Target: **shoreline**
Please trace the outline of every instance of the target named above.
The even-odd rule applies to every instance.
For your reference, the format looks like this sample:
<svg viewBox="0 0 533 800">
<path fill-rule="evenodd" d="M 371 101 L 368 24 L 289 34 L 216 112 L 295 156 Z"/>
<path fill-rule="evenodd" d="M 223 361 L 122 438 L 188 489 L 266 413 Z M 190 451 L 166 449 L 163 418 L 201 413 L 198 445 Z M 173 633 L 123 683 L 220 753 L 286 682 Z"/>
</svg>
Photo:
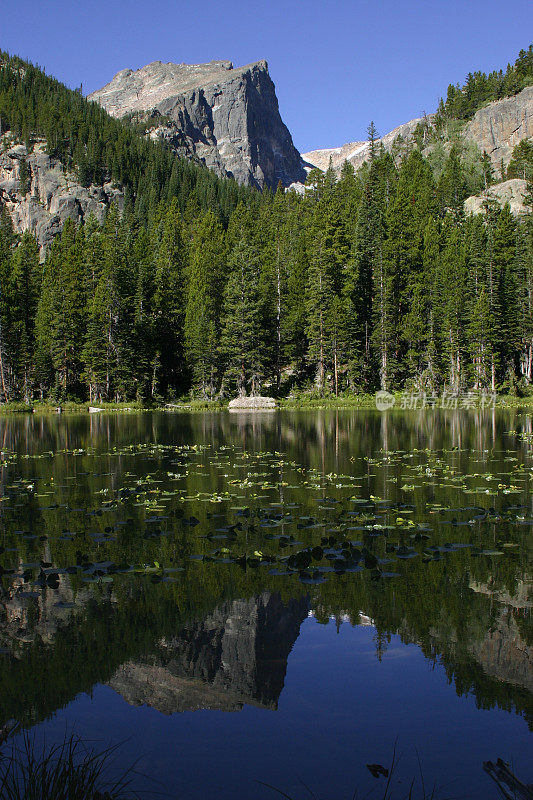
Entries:
<svg viewBox="0 0 533 800">
<path fill-rule="evenodd" d="M 431 411 L 435 409 L 453 411 L 507 409 L 533 409 L 533 396 L 518 397 L 513 395 L 498 395 L 489 404 L 479 395 L 466 405 L 457 404 L 445 406 L 439 402 L 432 404 L 414 404 L 406 407 L 402 391 L 391 394 L 394 399 L 392 406 L 386 409 L 376 407 L 376 395 L 363 394 L 340 397 L 305 397 L 276 399 L 276 408 L 268 411 L 277 411 L 290 410 L 294 411 L 337 410 L 375 410 L 384 413 L 388 411 Z M 28 414 L 42 416 L 66 414 L 97 414 L 106 412 L 121 413 L 134 413 L 159 411 L 169 413 L 192 412 L 212 412 L 228 411 L 229 400 L 206 401 L 198 399 L 165 404 L 142 405 L 137 402 L 90 404 L 86 402 L 69 401 L 61 405 L 37 402 L 29 405 L 22 402 L 14 401 L 0 404 L 0 417 Z M 263 413 L 265 409 L 235 409 L 232 413 Z"/>
</svg>

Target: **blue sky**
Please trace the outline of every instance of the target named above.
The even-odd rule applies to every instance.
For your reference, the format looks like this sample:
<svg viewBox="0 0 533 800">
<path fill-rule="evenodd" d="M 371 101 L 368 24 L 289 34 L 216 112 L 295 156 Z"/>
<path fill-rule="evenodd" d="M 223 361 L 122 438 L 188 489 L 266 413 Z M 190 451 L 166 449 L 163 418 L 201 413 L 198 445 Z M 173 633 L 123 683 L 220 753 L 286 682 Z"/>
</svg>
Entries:
<svg viewBox="0 0 533 800">
<path fill-rule="evenodd" d="M 195 63 L 224 58 L 239 65 L 266 58 L 277 89 L 281 113 L 300 152 L 366 138 L 367 123 L 373 118 L 381 134 L 414 117 L 433 110 L 450 82 L 462 81 L 469 70 L 494 70 L 514 60 L 519 50 L 529 45 L 533 28 L 533 5 L 530 0 L 446 0 L 373 0 L 339 0 L 327 3 L 320 0 L 273 0 L 266 2 L 235 0 L 190 3 L 179 0 L 67 0 L 27 0 L 22 3 L 1 3 L 0 47 L 34 61 L 71 87 L 82 85 L 85 93 L 104 85 L 122 68 L 137 68 L 155 60 Z"/>
</svg>

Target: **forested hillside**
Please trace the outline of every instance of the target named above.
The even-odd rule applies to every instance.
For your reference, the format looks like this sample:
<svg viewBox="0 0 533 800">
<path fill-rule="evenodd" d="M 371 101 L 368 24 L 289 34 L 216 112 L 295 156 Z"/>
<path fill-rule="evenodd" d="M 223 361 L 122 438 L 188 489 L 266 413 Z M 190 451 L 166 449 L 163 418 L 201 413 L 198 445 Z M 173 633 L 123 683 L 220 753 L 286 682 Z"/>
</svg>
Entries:
<svg viewBox="0 0 533 800">
<path fill-rule="evenodd" d="M 49 155 L 60 160 L 66 170 L 74 170 L 80 183 L 85 186 L 111 180 L 123 187 L 131 202 L 135 202 L 137 217 L 146 220 L 147 209 L 158 201 L 170 202 L 174 196 L 182 209 L 192 198 L 203 207 L 217 207 L 225 221 L 238 201 L 246 197 L 250 192 L 232 180 L 220 180 L 208 169 L 185 159 L 179 159 L 161 142 L 155 143 L 140 136 L 134 128 L 112 118 L 97 104 L 86 100 L 79 91 L 70 90 L 35 66 L 0 50 L 0 133 L 11 131 L 17 139 L 30 146 L 36 138 L 45 138 Z"/>
<path fill-rule="evenodd" d="M 203 397 L 232 396 L 238 391 L 280 393 L 299 388 L 328 393 L 419 387 L 427 390 L 506 389 L 525 388 L 533 379 L 533 227 L 531 214 L 515 219 L 507 208 L 489 207 L 484 215 L 465 217 L 462 204 L 474 185 L 483 186 L 490 165 L 453 147 L 441 158 L 424 157 L 416 145 L 400 160 L 372 145 L 371 160 L 356 173 L 348 163 L 341 174 L 312 172 L 305 195 L 282 191 L 261 194 L 218 179 L 202 167 L 174 158 L 162 145 L 146 142 L 136 132 L 30 66 L 4 56 L 0 76 L 0 111 L 3 129 L 29 140 L 44 135 L 51 149 L 81 172 L 101 170 L 130 189 L 122 216 L 113 205 L 102 227 L 93 219 L 77 228 L 68 221 L 42 264 L 32 234 L 15 235 L 5 209 L 0 222 L 0 393 L 3 399 L 139 400 L 153 402 L 180 397 L 192 390 Z"/>
<path fill-rule="evenodd" d="M 487 74 L 480 71 L 469 73 L 463 86 L 449 84 L 446 99 L 440 101 L 437 117 L 448 119 L 466 120 L 471 118 L 477 109 L 489 102 L 515 95 L 527 86 L 533 85 L 533 45 L 530 45 L 527 51 L 521 50 L 514 64 L 508 64 L 506 70 L 498 70 Z"/>
</svg>

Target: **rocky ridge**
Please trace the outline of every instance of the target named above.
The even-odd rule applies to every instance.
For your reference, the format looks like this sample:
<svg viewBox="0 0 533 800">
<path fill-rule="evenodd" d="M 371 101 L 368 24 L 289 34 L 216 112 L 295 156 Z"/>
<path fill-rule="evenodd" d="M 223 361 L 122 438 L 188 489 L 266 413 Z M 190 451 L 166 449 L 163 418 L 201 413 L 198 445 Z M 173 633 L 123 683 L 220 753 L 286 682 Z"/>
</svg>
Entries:
<svg viewBox="0 0 533 800">
<path fill-rule="evenodd" d="M 493 102 L 477 110 L 473 117 L 463 128 L 461 135 L 464 141 L 472 144 L 489 155 L 496 174 L 501 172 L 502 164 L 507 167 L 511 159 L 513 149 L 521 140 L 533 138 L 533 87 L 527 87 L 516 95 Z M 509 203 L 513 215 L 520 215 L 528 210 L 524 202 L 526 181 L 514 179 L 495 184 L 482 194 L 469 197 L 465 202 L 465 212 L 475 214 L 483 212 L 487 198 L 501 205 Z M 346 160 L 357 170 L 370 157 L 370 146 L 367 141 L 349 143 L 336 148 L 311 151 L 303 154 L 303 158 L 309 163 L 323 171 L 331 165 L 339 173 Z M 415 131 L 427 131 L 432 127 L 433 115 L 412 120 L 396 128 L 376 142 L 383 145 L 386 151 L 401 153 L 401 148 L 413 143 Z M 431 150 L 431 142 L 422 150 L 426 156 Z M 303 187 L 295 186 L 296 191 L 301 191 Z"/>
<path fill-rule="evenodd" d="M 522 140 L 533 138 L 533 87 L 527 87 L 516 95 L 493 102 L 477 110 L 473 117 L 463 128 L 462 135 L 465 141 L 474 143 L 481 152 L 486 151 L 490 157 L 495 170 L 500 170 L 502 161 L 506 167 L 511 158 L 513 148 Z M 335 170 L 339 172 L 346 159 L 357 169 L 370 157 L 370 146 L 368 141 L 356 141 L 334 148 L 313 150 L 303 154 L 303 158 L 313 166 L 323 170 L 327 169 L 330 163 Z M 417 128 L 430 129 L 434 119 L 433 114 L 411 120 L 395 128 L 384 136 L 377 139 L 378 147 L 381 143 L 389 153 L 402 139 L 405 144 L 412 142 Z M 425 149 L 429 153 L 430 145 Z"/>
<path fill-rule="evenodd" d="M 205 64 L 194 65 L 154 62 L 136 70 L 127 69 L 117 73 L 110 83 L 89 95 L 89 99 L 99 103 L 111 116 L 122 117 L 130 115 L 144 122 L 151 138 L 164 138 L 179 154 L 196 157 L 220 175 L 234 177 L 239 183 L 275 189 L 279 181 L 285 186 L 305 178 L 304 164 L 280 115 L 274 85 L 268 73 L 268 64 L 263 60 L 236 69 L 230 61 L 218 60 Z"/>
<path fill-rule="evenodd" d="M 302 155 L 305 161 L 322 170 L 326 170 L 331 165 L 338 173 L 346 160 L 357 170 L 370 156 L 370 145 L 368 141 L 356 141 L 334 148 L 313 150 Z M 388 152 L 400 136 L 406 143 L 412 140 L 415 131 L 419 124 L 431 125 L 432 117 L 428 116 L 411 120 L 395 128 L 384 136 L 376 140 L 377 146 L 383 145 Z"/>
</svg>

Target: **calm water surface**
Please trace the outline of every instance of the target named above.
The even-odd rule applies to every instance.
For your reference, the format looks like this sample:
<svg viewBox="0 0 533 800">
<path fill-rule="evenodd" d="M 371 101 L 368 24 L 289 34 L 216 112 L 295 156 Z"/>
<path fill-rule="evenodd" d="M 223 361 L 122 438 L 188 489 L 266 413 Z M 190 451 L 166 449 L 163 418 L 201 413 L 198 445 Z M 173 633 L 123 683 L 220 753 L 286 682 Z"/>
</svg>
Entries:
<svg viewBox="0 0 533 800">
<path fill-rule="evenodd" d="M 304 783 L 322 800 L 383 795 L 384 778 L 373 778 L 366 764 L 390 764 L 396 751 L 392 797 L 404 797 L 421 769 L 427 789 L 437 784 L 439 797 L 497 798 L 498 790 L 483 770 L 483 761 L 504 757 L 523 782 L 533 782 L 533 643 L 532 540 L 533 426 L 524 412 L 429 412 L 329 412 L 241 414 L 146 413 L 0 419 L 1 466 L 0 509 L 0 728 L 16 720 L 40 741 L 54 742 L 73 730 L 99 747 L 122 742 L 117 764 L 137 762 L 136 786 L 149 798 L 273 798 L 279 796 L 259 782 L 270 783 L 295 798 L 310 797 Z"/>
</svg>

